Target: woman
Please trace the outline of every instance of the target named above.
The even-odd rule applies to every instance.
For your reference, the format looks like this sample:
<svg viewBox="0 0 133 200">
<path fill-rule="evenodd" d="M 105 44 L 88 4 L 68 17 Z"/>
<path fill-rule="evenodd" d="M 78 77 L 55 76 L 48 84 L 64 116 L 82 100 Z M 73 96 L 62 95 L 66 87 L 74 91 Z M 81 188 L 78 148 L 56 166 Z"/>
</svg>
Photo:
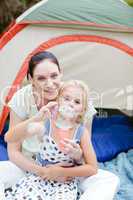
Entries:
<svg viewBox="0 0 133 200">
<path fill-rule="evenodd" d="M 12 99 L 9 103 L 10 111 L 10 127 L 14 126 L 23 121 L 31 118 L 31 116 L 35 115 L 40 108 L 45 105 L 50 101 L 56 100 L 61 83 L 62 73 L 59 64 L 56 58 L 52 53 L 48 52 L 40 52 L 32 57 L 29 63 L 29 67 L 28 71 L 27 76 L 30 82 L 30 84 L 24 87 L 15 94 Z M 21 147 L 21 142 L 11 143 L 8 144 L 8 152 L 10 161 L 4 161 L 0 163 L 0 173 L 1 187 L 3 186 L 6 188 L 10 187 L 14 183 L 16 183 L 19 179 L 25 175 L 25 171 L 33 172 L 33 173 L 37 174 L 39 173 L 37 164 L 35 164 L 34 159 L 34 155 L 38 149 L 38 144 L 35 137 L 30 140 L 26 140 Z M 81 183 L 81 188 L 84 193 L 80 199 L 103 200 L 112 200 L 117 188 L 119 180 L 116 176 L 109 172 L 99 170 L 97 175 L 92 176 Z M 68 141 L 66 145 L 69 154 L 72 154 L 73 158 L 78 162 L 80 161 L 81 153 L 79 146 Z M 91 107 L 87 110 L 90 110 L 90 115 L 92 115 L 93 108 Z M 42 116 L 38 116 L 39 119 Z"/>
<path fill-rule="evenodd" d="M 36 153 L 36 158 L 35 162 L 37 162 L 39 167 L 45 169 L 45 175 L 43 178 L 34 174 L 29 172 L 28 175 L 21 179 L 17 184 L 12 187 L 12 192 L 6 192 L 6 199 L 12 199 L 19 200 L 21 196 L 21 198 L 29 200 L 30 199 L 36 199 L 45 200 L 53 199 L 60 200 L 73 200 L 77 199 L 78 193 L 78 184 L 80 177 L 90 176 L 97 173 L 97 164 L 96 157 L 92 150 L 88 136 L 89 136 L 88 130 L 86 128 L 83 124 L 85 117 L 86 110 L 88 109 L 88 88 L 86 84 L 81 81 L 75 80 L 71 80 L 73 81 L 68 81 L 63 84 L 60 89 L 57 101 L 50 103 L 43 107 L 44 118 L 40 122 L 36 122 L 35 116 L 33 117 L 35 122 L 30 123 L 26 124 L 25 122 L 18 125 L 9 130 L 6 135 L 7 140 L 11 142 L 18 141 L 22 141 L 35 135 L 38 136 L 38 140 L 40 144 L 39 152 Z M 64 148 L 64 144 L 63 142 L 65 138 L 72 139 L 76 143 L 80 144 L 83 154 L 83 161 L 80 166 L 75 165 L 75 160 L 69 156 Z M 66 177 L 70 176 L 71 180 L 62 182 L 61 178 L 65 176 Z M 16 134 L 19 132 L 20 134 Z"/>
</svg>

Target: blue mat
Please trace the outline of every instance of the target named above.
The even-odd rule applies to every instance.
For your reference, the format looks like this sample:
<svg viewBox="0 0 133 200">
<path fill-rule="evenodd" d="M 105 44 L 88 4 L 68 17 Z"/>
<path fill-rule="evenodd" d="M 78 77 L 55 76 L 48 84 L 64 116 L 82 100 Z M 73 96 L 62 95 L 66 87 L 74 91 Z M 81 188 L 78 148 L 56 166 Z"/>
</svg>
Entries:
<svg viewBox="0 0 133 200">
<path fill-rule="evenodd" d="M 120 179 L 120 186 L 119 190 L 116 195 L 114 199 L 115 200 L 133 200 L 133 149 L 131 150 L 130 150 L 126 153 L 120 153 L 117 157 L 110 161 L 103 163 L 99 163 L 100 168 L 108 170 L 116 174 Z"/>
</svg>

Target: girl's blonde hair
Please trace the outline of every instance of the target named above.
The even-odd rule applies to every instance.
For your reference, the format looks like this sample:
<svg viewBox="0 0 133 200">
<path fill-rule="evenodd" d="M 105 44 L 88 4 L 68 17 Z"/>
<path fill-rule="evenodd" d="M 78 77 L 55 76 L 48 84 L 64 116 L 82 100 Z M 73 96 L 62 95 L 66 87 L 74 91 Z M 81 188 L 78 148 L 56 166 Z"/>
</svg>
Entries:
<svg viewBox="0 0 133 200">
<path fill-rule="evenodd" d="M 83 107 L 83 111 L 79 116 L 77 120 L 77 123 L 81 123 L 85 121 L 86 115 L 86 114 L 88 111 L 88 105 L 89 95 L 89 91 L 88 87 L 83 81 L 79 80 L 69 80 L 71 81 L 67 81 L 62 84 L 59 91 L 59 95 L 58 98 L 60 97 L 65 89 L 70 86 L 75 86 L 81 88 L 83 92 L 82 94 L 83 96 L 83 103 L 82 101 Z"/>
</svg>

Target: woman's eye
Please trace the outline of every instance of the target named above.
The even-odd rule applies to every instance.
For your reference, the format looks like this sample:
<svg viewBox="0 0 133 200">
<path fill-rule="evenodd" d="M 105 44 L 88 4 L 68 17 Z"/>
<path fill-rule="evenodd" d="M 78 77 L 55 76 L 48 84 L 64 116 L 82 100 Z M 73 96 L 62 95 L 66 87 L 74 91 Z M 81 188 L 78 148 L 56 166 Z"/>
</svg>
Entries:
<svg viewBox="0 0 133 200">
<path fill-rule="evenodd" d="M 52 79 L 56 79 L 58 76 L 59 75 L 55 74 L 51 76 Z"/>
<path fill-rule="evenodd" d="M 38 80 L 41 81 L 45 81 L 47 79 L 43 77 L 38 77 Z"/>
</svg>

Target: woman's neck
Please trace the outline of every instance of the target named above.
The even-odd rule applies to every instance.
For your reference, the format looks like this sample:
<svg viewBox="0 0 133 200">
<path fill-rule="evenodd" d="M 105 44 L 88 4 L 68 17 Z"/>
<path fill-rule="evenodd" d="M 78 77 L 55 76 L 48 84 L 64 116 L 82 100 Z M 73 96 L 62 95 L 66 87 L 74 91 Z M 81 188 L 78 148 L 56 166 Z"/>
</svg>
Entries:
<svg viewBox="0 0 133 200">
<path fill-rule="evenodd" d="M 32 88 L 33 92 L 33 95 L 35 103 L 39 111 L 40 109 L 41 108 L 49 103 L 49 100 L 44 98 L 44 96 L 40 95 L 33 86 L 33 90 Z"/>
</svg>

